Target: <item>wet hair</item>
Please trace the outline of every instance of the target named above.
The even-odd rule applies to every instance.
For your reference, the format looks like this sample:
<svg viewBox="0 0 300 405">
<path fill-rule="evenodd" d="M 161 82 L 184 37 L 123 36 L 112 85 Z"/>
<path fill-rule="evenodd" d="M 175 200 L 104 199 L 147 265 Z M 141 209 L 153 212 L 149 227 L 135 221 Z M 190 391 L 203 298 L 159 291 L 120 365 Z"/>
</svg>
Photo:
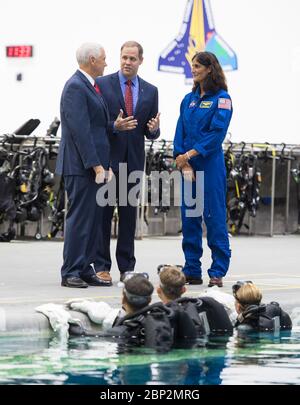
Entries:
<svg viewBox="0 0 300 405">
<path fill-rule="evenodd" d="M 255 284 L 251 283 L 245 283 L 238 289 L 234 295 L 235 298 L 240 305 L 244 308 L 245 308 L 250 305 L 259 305 L 262 299 L 262 293 L 258 287 Z"/>
<path fill-rule="evenodd" d="M 166 266 L 159 272 L 160 282 L 160 286 L 162 290 L 166 297 L 172 300 L 179 298 L 182 294 L 182 289 L 186 283 L 186 279 L 184 273 L 175 266 Z"/>
<path fill-rule="evenodd" d="M 79 65 L 88 65 L 90 56 L 92 56 L 96 58 L 98 58 L 100 54 L 100 51 L 103 50 L 103 46 L 97 43 L 84 43 L 77 49 L 76 54 L 77 61 Z"/>
<path fill-rule="evenodd" d="M 129 305 L 135 310 L 141 309 L 146 306 L 151 302 L 151 298 L 154 288 L 150 281 L 142 275 L 136 274 L 126 281 L 126 279 L 124 283 L 124 289 L 123 291 L 124 297 Z"/>
<path fill-rule="evenodd" d="M 138 53 L 139 59 L 142 59 L 143 57 L 143 48 L 138 42 L 134 41 L 127 41 L 122 45 L 121 49 L 121 53 L 124 47 L 137 47 L 138 49 Z"/>
<path fill-rule="evenodd" d="M 211 72 L 209 72 L 203 83 L 203 89 L 205 92 L 210 91 L 215 93 L 221 89 L 227 91 L 228 89 L 225 76 L 221 66 L 217 58 L 213 53 L 209 52 L 197 52 L 192 59 L 192 62 L 197 62 L 202 65 L 211 68 Z M 199 83 L 194 82 L 193 89 L 194 93 L 199 86 Z"/>
</svg>

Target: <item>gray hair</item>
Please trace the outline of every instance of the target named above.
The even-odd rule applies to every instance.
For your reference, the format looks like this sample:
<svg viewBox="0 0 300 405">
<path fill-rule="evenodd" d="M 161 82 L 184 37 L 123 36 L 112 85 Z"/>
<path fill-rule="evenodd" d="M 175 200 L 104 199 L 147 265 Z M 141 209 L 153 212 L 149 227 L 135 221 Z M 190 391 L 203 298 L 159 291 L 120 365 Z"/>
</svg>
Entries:
<svg viewBox="0 0 300 405">
<path fill-rule="evenodd" d="M 87 65 L 89 62 L 89 57 L 92 56 L 96 58 L 100 55 L 100 51 L 104 49 L 102 45 L 95 43 L 87 42 L 89 43 L 84 43 L 77 49 L 76 54 L 77 61 L 79 65 Z"/>
</svg>

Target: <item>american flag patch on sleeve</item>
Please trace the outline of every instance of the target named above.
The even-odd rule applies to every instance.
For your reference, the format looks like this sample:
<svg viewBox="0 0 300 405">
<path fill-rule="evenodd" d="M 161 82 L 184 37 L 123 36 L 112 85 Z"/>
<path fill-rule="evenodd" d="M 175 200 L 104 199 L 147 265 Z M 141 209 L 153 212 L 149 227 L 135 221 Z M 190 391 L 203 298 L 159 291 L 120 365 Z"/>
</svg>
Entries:
<svg viewBox="0 0 300 405">
<path fill-rule="evenodd" d="M 219 98 L 218 101 L 218 108 L 221 109 L 226 109 L 231 110 L 231 100 L 226 98 Z"/>
</svg>

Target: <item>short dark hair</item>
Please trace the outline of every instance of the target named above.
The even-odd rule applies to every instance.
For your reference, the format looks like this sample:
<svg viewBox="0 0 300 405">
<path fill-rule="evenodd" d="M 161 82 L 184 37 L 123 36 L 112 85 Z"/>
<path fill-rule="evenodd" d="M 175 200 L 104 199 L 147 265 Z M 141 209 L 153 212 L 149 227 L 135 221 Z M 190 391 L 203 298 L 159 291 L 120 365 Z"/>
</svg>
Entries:
<svg viewBox="0 0 300 405">
<path fill-rule="evenodd" d="M 124 47 L 137 47 L 138 49 L 139 60 L 140 59 L 142 59 L 143 55 L 143 48 L 138 42 L 134 41 L 126 41 L 121 47 L 121 53 Z"/>
<path fill-rule="evenodd" d="M 140 309 L 146 306 L 151 302 L 151 298 L 154 288 L 150 281 L 142 275 L 136 274 L 126 281 L 126 279 L 124 283 L 124 295 L 129 305 L 135 310 Z"/>
<path fill-rule="evenodd" d="M 211 68 L 211 72 L 207 76 L 204 82 L 203 87 L 204 91 L 211 91 L 215 93 L 221 89 L 226 91 L 228 90 L 225 76 L 221 66 L 217 58 L 213 53 L 209 52 L 197 52 L 192 59 L 192 63 L 195 61 L 202 65 Z M 193 93 L 198 88 L 199 84 L 194 82 Z"/>
<path fill-rule="evenodd" d="M 181 270 L 174 266 L 165 266 L 159 274 L 161 284 L 160 285 L 161 288 L 166 297 L 172 300 L 179 298 L 182 294 L 182 290 L 186 282 L 186 279 L 184 274 Z"/>
</svg>

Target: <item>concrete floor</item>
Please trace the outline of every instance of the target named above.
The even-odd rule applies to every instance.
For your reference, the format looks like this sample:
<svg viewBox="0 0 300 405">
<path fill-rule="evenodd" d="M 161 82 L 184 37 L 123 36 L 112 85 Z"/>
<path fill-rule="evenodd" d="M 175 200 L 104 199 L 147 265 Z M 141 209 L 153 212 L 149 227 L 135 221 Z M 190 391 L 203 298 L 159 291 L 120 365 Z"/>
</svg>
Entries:
<svg viewBox="0 0 300 405">
<path fill-rule="evenodd" d="M 72 289 L 60 286 L 60 269 L 62 262 L 62 256 L 63 242 L 29 241 L 15 241 L 0 244 L 0 332 L 7 331 L 27 322 L 32 323 L 32 318 L 39 319 L 38 328 L 42 328 L 46 325 L 43 316 L 36 313 L 33 308 L 43 303 L 62 303 L 71 298 L 89 298 L 106 301 L 113 306 L 118 306 L 120 301 L 121 289 L 118 285 L 119 273 L 114 259 L 112 273 L 114 283 L 113 287 L 90 287 L 86 289 Z M 300 235 L 288 235 L 290 236 L 260 237 L 236 237 L 231 239 L 232 258 L 230 270 L 224 281 L 223 292 L 231 292 L 231 286 L 237 280 L 252 280 L 263 290 L 264 302 L 277 301 L 281 303 L 283 308 L 289 310 L 295 307 L 300 307 Z M 145 271 L 149 273 L 151 281 L 157 285 L 158 279 L 156 269 L 158 264 L 164 263 L 183 264 L 183 257 L 181 246 L 181 237 L 155 237 L 136 241 L 136 256 L 137 260 L 136 271 Z M 204 281 L 203 286 L 188 286 L 187 294 L 198 296 L 207 287 L 208 277 L 206 270 L 210 263 L 210 251 L 204 239 L 203 275 Z M 115 249 L 116 241 L 112 240 L 112 253 Z M 158 298 L 154 296 L 154 302 Z"/>
</svg>

